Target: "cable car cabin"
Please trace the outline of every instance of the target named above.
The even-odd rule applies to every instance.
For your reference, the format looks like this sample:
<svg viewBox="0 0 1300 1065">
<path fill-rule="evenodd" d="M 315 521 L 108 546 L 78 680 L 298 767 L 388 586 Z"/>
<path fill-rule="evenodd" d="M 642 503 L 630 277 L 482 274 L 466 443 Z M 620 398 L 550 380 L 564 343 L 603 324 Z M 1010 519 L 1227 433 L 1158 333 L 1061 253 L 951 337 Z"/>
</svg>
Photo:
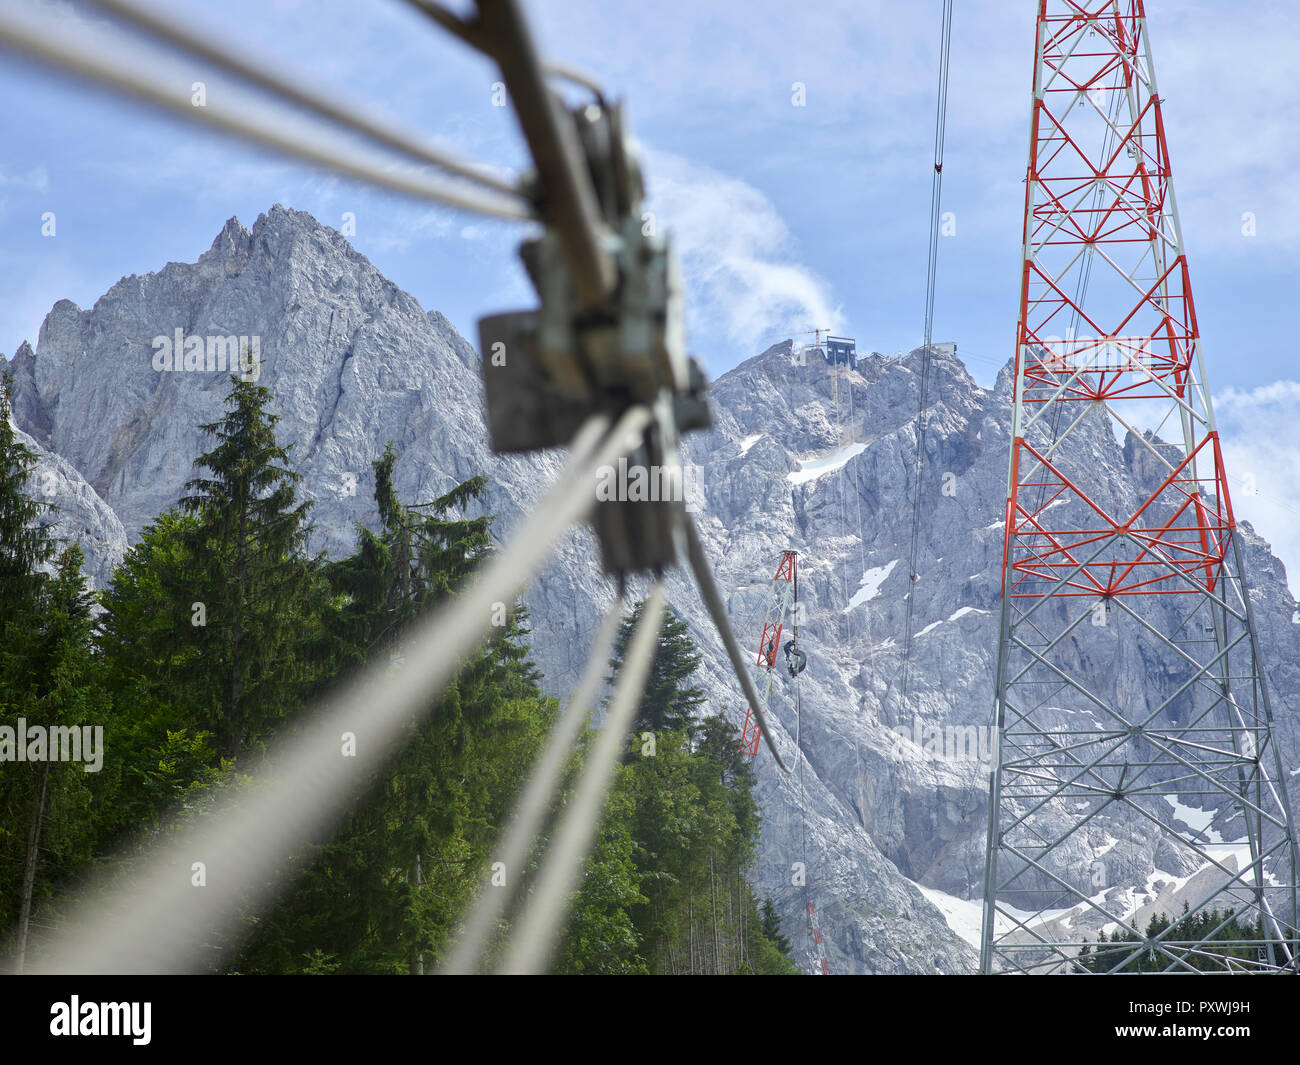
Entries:
<svg viewBox="0 0 1300 1065">
<path fill-rule="evenodd" d="M 842 364 L 851 369 L 856 369 L 856 344 L 854 339 L 828 336 L 825 341 L 824 351 L 828 364 Z"/>
</svg>

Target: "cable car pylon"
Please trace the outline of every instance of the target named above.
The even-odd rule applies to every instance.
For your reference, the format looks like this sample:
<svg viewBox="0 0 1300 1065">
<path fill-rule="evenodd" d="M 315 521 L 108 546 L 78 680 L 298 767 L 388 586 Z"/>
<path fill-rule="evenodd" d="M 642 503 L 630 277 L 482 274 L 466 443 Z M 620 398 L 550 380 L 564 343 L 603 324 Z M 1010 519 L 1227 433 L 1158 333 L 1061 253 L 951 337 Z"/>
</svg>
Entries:
<svg viewBox="0 0 1300 1065">
<path fill-rule="evenodd" d="M 793 881 L 803 889 L 811 975 L 830 975 L 830 969 L 825 940 L 810 887 L 807 854 L 807 818 L 801 731 L 802 719 L 799 680 L 807 665 L 807 654 L 799 647 L 799 624 L 803 617 L 798 598 L 798 553 L 788 550 L 783 552 L 773 578 L 754 668 L 754 685 L 764 701 L 762 709 L 769 722 L 775 686 L 775 673 L 779 653 L 784 652 L 786 670 L 791 679 L 795 706 L 795 759 L 798 765 L 799 805 L 802 826 L 800 878 Z M 757 753 L 761 737 L 752 707 L 747 712 L 742 737 L 742 750 L 751 756 Z M 782 644 L 781 639 L 789 617 L 791 636 Z"/>
<path fill-rule="evenodd" d="M 797 551 L 784 551 L 782 555 L 773 579 L 753 672 L 754 686 L 763 701 L 761 711 L 766 715 L 771 705 L 774 686 L 773 670 L 776 664 L 786 617 L 794 601 L 797 576 Z M 742 734 L 742 750 L 751 756 L 757 753 L 761 737 L 753 707 L 748 707 Z"/>
<path fill-rule="evenodd" d="M 1296 973 L 1298 850 L 1238 536 L 1207 382 L 1142 0 L 1039 0 L 1009 463 L 981 950 L 981 971 L 1028 973 L 1215 972 Z M 1177 904 L 1140 913 L 1132 883 L 1135 868 L 1185 887 Z M 1106 457 L 1119 437 L 1134 481 L 1118 482 Z M 1137 429 L 1140 416 L 1153 417 L 1154 433 Z M 1144 680 L 1135 689 L 1123 682 L 1135 670 Z"/>
</svg>

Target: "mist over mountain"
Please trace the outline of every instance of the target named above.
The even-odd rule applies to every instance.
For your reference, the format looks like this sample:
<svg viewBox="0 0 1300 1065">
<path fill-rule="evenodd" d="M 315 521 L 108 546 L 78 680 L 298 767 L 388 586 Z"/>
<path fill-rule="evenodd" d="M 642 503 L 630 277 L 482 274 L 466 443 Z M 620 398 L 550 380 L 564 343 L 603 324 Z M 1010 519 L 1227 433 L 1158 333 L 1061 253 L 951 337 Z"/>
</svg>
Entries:
<svg viewBox="0 0 1300 1065">
<path fill-rule="evenodd" d="M 984 390 L 951 353 L 932 358 L 916 582 L 908 574 L 921 357 L 862 354 L 853 370 L 785 341 L 751 358 L 713 382 L 714 430 L 686 438 L 683 460 L 698 467 L 703 499 L 698 521 L 741 642 L 754 647 L 781 551 L 799 551 L 802 645 L 810 660 L 802 678 L 798 758 L 792 684 L 777 670 L 774 715 L 777 741 L 796 771 L 784 775 L 765 750 L 755 758 L 764 823 L 755 890 L 774 899 L 798 955 L 805 949 L 805 898 L 815 901 L 833 972 L 920 973 L 972 971 L 976 961 L 970 940 L 982 888 L 987 766 L 981 762 L 993 693 L 1010 414 L 1010 374 Z M 345 238 L 303 213 L 275 206 L 248 229 L 232 218 L 195 263 L 170 263 L 155 273 L 124 278 L 87 310 L 61 300 L 45 319 L 34 349 L 24 341 L 12 359 L 15 423 L 40 458 L 33 485 L 57 507 L 61 535 L 82 543 L 92 583 L 100 587 L 147 523 L 180 498 L 209 439 L 199 427 L 220 417 L 232 367 L 267 386 L 305 496 L 314 499 L 312 548 L 337 557 L 354 549 L 356 523 L 377 524 L 371 464 L 391 439 L 397 448 L 396 487 L 403 501 L 425 501 L 478 472 L 491 476 L 487 505 L 502 540 L 526 526 L 528 512 L 561 467 L 560 453 L 501 459 L 487 449 L 477 353 L 446 320 L 385 279 Z M 612 591 L 600 576 L 591 535 L 575 529 L 529 591 L 533 654 L 552 695 L 569 690 Z M 1285 766 L 1300 765 L 1300 629 L 1282 565 L 1245 526 L 1248 572 Z M 1185 856 L 1163 850 L 1150 827 L 1104 814 L 1080 832 L 1064 878 L 1081 883 L 1104 864 L 1104 891 L 1132 891 L 1135 910 L 1167 898 L 1173 884 L 1195 874 Z M 1115 626 L 1085 626 L 1073 647 L 1096 689 L 1159 706 L 1178 686 L 1175 665 Z M 704 657 L 700 678 L 712 709 L 741 724 L 746 707 L 691 580 L 675 572 L 668 600 L 689 625 Z M 1136 498 L 1156 475 L 1146 450 L 1098 425 L 1080 427 L 1078 446 L 1112 499 Z M 1226 842 L 1234 839 L 1231 813 L 1170 790 L 1169 803 L 1209 818 Z M 916 595 L 908 691 L 902 692 L 904 624 L 908 591 Z M 807 864 L 808 890 L 794 881 L 797 862 Z"/>
</svg>

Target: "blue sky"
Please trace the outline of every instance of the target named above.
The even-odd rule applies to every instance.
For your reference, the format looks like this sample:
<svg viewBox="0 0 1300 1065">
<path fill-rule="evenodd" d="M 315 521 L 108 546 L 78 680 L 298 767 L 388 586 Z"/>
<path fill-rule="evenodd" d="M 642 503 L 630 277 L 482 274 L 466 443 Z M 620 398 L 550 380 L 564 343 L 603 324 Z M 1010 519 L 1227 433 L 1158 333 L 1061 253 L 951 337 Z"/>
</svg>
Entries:
<svg viewBox="0 0 1300 1065">
<path fill-rule="evenodd" d="M 856 337 L 860 348 L 892 353 L 916 346 L 921 337 L 940 0 L 835 2 L 525 0 L 544 54 L 590 72 L 627 102 L 632 128 L 644 150 L 652 209 L 676 233 L 687 267 L 689 344 L 714 376 L 786 335 L 824 325 Z M 477 316 L 534 302 L 514 255 L 522 227 L 427 207 L 270 157 L 0 56 L 0 94 L 8 106 L 0 160 L 0 351 L 11 353 L 60 297 L 88 307 L 118 278 L 197 258 L 232 214 L 249 225 L 274 202 L 299 208 L 338 228 L 344 211 L 357 215 L 355 244 L 380 270 L 473 339 Z M 1300 266 L 1300 93 L 1291 72 L 1300 47 L 1300 11 L 1290 4 L 1150 0 L 1148 16 L 1203 340 L 1234 481 L 1253 480 L 1234 500 L 1300 574 L 1300 385 L 1288 339 Z M 976 378 L 987 385 L 1013 348 L 1035 5 L 1027 0 L 956 0 L 943 206 L 955 214 L 956 234 L 941 241 L 935 338 L 955 341 Z M 467 155 L 510 171 L 525 156 L 510 111 L 491 106 L 495 69 L 397 2 L 229 0 L 220 5 L 173 0 L 167 7 L 247 55 L 350 99 L 367 102 Z M 207 69 L 159 56 L 153 66 L 183 86 L 204 79 L 210 97 L 231 90 Z M 96 20 L 71 5 L 27 0 L 74 31 Z M 41 215 L 55 211 L 57 235 L 41 237 Z M 794 82 L 806 86 L 806 107 L 791 106 Z M 1256 216 L 1256 236 L 1242 236 L 1242 214 Z"/>
</svg>

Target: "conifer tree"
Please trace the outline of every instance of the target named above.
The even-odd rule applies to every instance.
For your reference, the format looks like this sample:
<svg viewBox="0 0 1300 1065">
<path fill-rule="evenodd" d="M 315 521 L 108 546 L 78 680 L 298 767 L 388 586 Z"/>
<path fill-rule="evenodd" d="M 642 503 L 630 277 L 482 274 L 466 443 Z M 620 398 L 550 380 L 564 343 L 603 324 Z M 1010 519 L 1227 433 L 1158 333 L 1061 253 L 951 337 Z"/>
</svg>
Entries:
<svg viewBox="0 0 1300 1065">
<path fill-rule="evenodd" d="M 296 486 L 301 477 L 289 467 L 289 449 L 278 444 L 274 430 L 279 418 L 267 409 L 271 395 L 266 388 L 232 375 L 225 416 L 200 428 L 217 438 L 213 449 L 199 456 L 195 463 L 208 474 L 189 481 L 180 508 L 194 518 L 189 546 L 198 582 L 194 601 L 203 603 L 205 625 L 193 627 L 203 635 L 203 663 L 220 686 L 203 710 L 223 752 L 235 756 L 295 708 L 317 677 L 311 660 L 320 604 L 315 595 L 321 589 L 313 566 L 305 556 L 310 501 L 297 501 Z"/>
<path fill-rule="evenodd" d="M 115 797 L 99 811 L 101 846 L 110 847 L 122 836 L 141 830 L 162 829 L 165 821 L 180 814 L 208 786 L 229 777 L 230 765 L 223 762 L 213 743 L 211 707 L 221 704 L 221 678 L 213 673 L 206 633 L 209 594 L 205 575 L 193 554 L 199 538 L 199 520 L 172 510 L 165 512 L 143 530 L 140 542 L 131 547 L 99 598 L 103 609 L 96 631 L 96 641 L 115 708 L 107 736 L 117 754 L 101 775 Z"/>
<path fill-rule="evenodd" d="M 521 608 L 504 609 L 493 639 L 463 662 L 454 682 L 415 725 L 393 764 L 378 774 L 334 839 L 310 855 L 311 870 L 284 904 L 261 921 L 239 964 L 244 972 L 424 972 L 441 948 L 457 917 L 477 886 L 479 874 L 517 786 L 537 752 L 556 706 L 536 688 L 537 673 L 528 661 Z M 393 480 L 396 457 L 391 445 L 374 464 L 379 530 L 359 528 L 357 552 L 325 568 L 337 602 L 328 622 L 339 663 L 386 662 L 390 669 L 403 669 L 405 636 L 421 615 L 455 591 L 483 560 L 491 546 L 491 516 L 468 514 L 485 494 L 486 478 L 473 477 L 426 504 L 401 504 Z"/>
<path fill-rule="evenodd" d="M 670 608 L 666 612 L 654 658 L 645 684 L 643 697 L 638 712 L 635 731 L 668 732 L 672 731 L 691 732 L 695 724 L 695 714 L 705 701 L 704 691 L 688 682 L 703 659 L 690 637 L 688 625 Z M 613 676 L 622 661 L 645 605 L 644 599 L 636 604 L 621 624 L 613 649 Z"/>
<path fill-rule="evenodd" d="M 39 523 L 40 516 L 53 509 L 51 504 L 33 498 L 28 491 L 28 484 L 37 459 L 35 454 L 18 440 L 11 419 L 11 376 L 6 372 L 0 375 L 0 625 L 10 627 L 21 611 L 30 605 L 45 577 L 40 568 L 54 556 L 56 545 L 48 529 Z"/>
<path fill-rule="evenodd" d="M 782 933 L 780 921 L 773 901 L 770 897 L 766 897 L 761 908 L 761 931 L 776 947 L 783 954 L 789 954 L 791 947 L 789 939 Z"/>
<path fill-rule="evenodd" d="M 603 971 L 629 971 L 637 963 L 656 973 L 790 973 L 798 971 L 785 955 L 789 942 L 779 945 L 767 935 L 746 875 L 754 859 L 759 824 L 752 769 L 741 751 L 738 730 L 719 716 L 699 716 L 705 695 L 691 680 L 702 659 L 683 621 L 670 615 L 661 631 L 635 732 L 598 837 L 597 851 L 631 835 L 638 890 L 643 899 L 628 908 L 636 935 L 635 946 L 625 948 L 616 964 L 606 957 Z M 598 862 L 591 862 L 576 907 L 584 916 L 619 891 L 613 875 Z M 614 648 L 613 667 L 616 674 L 641 608 L 639 604 L 624 622 Z M 594 960 L 582 957 L 579 943 L 571 942 L 563 971 L 593 971 Z M 644 741 L 645 732 L 653 733 L 653 745 Z"/>
<path fill-rule="evenodd" d="M 24 748 L 22 762 L 16 762 L 18 750 L 5 750 L 0 767 L 0 928 L 14 927 L 15 968 L 24 968 L 31 919 L 40 901 L 89 854 L 91 786 L 85 767 L 89 752 L 81 750 L 81 725 L 103 721 L 108 707 L 95 662 L 90 656 L 91 611 L 82 573 L 83 554 L 76 544 L 61 548 L 50 527 L 40 520 L 53 506 L 32 498 L 27 491 L 36 456 L 18 440 L 11 421 L 9 379 L 3 374 L 0 378 L 0 721 L 12 746 L 24 742 L 24 727 L 40 728 L 44 746 Z M 50 729 L 78 729 L 75 752 L 84 761 L 53 760 Z"/>
<path fill-rule="evenodd" d="M 18 440 L 11 421 L 10 376 L 0 374 L 0 724 L 16 731 L 19 719 L 25 717 L 39 697 L 34 691 L 40 648 L 38 635 L 48 577 L 40 568 L 51 559 L 56 546 L 48 529 L 37 522 L 51 505 L 34 499 L 26 492 L 37 456 Z M 5 928 L 21 920 L 15 951 L 14 965 L 21 971 L 41 821 L 44 813 L 46 778 L 41 765 L 0 763 L 0 888 L 0 920 Z M 5 751 L 6 763 L 16 763 L 16 751 Z"/>
</svg>

